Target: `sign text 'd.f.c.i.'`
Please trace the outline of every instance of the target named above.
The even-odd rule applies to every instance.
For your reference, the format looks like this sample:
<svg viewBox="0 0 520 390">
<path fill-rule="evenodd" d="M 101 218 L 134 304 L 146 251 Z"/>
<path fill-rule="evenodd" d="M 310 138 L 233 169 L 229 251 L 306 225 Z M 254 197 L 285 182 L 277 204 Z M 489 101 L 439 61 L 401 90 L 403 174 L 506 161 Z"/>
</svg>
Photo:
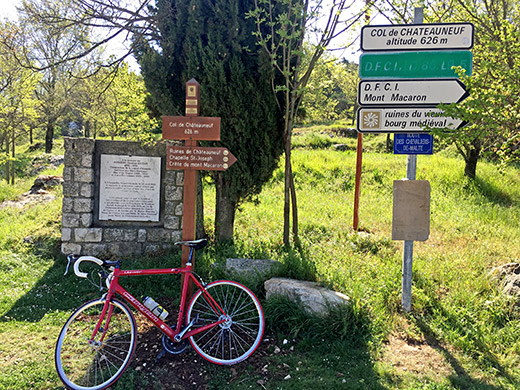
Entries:
<svg viewBox="0 0 520 390">
<path fill-rule="evenodd" d="M 429 78 L 452 78 L 459 77 L 455 69 L 459 66 L 465 70 L 466 75 L 471 75 L 472 69 L 473 56 L 470 51 L 460 50 L 454 51 L 426 51 L 392 52 L 364 53 L 360 56 L 359 73 L 361 78 L 387 78 L 406 79 Z"/>
</svg>

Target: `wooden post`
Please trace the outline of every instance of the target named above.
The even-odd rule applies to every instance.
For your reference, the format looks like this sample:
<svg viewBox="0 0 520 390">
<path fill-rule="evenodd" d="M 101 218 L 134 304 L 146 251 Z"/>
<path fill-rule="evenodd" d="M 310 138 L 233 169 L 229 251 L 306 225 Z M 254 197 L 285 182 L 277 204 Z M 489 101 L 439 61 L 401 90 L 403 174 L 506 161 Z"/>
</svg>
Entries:
<svg viewBox="0 0 520 390">
<path fill-rule="evenodd" d="M 220 141 L 220 117 L 199 117 L 200 99 L 200 85 L 194 78 L 186 83 L 186 103 L 185 116 L 162 116 L 162 139 L 185 140 L 185 146 L 167 146 L 167 169 L 184 170 L 183 212 L 182 223 L 182 241 L 194 240 L 196 235 L 196 192 L 197 170 L 224 171 L 236 162 L 236 158 L 228 149 L 221 147 L 199 147 L 197 141 L 201 140 L 214 141 Z M 183 245 L 182 252 L 182 267 L 185 267 L 189 259 L 189 248 Z M 188 284 L 188 295 L 192 295 L 193 287 Z M 194 267 L 194 257 L 191 263 Z M 183 277 L 181 289 L 184 284 Z"/>
<path fill-rule="evenodd" d="M 358 132 L 357 139 L 357 145 L 356 152 L 357 150 L 356 165 L 355 188 L 354 199 L 353 222 L 353 230 L 358 232 L 359 226 L 359 213 L 360 191 L 361 182 L 362 166 L 363 142 L 363 134 Z M 365 23 L 367 26 L 370 22 L 370 15 L 368 10 L 370 2 L 366 0 L 365 5 L 366 9 L 365 19 Z"/>
<path fill-rule="evenodd" d="M 193 169 L 184 169 L 183 213 L 182 223 L 183 241 L 194 240 L 196 232 L 196 185 L 197 171 Z M 199 115 L 200 99 L 200 85 L 194 78 L 186 83 L 186 105 L 185 112 L 187 117 L 194 117 Z M 182 250 L 182 267 L 185 267 L 189 259 L 189 248 L 183 245 Z M 185 146 L 192 147 L 197 147 L 197 140 L 185 140 Z M 188 297 L 192 296 L 193 288 L 191 282 L 188 286 Z M 181 292 L 184 282 L 184 276 L 181 285 Z M 193 267 L 195 258 L 193 256 L 192 261 Z"/>
</svg>

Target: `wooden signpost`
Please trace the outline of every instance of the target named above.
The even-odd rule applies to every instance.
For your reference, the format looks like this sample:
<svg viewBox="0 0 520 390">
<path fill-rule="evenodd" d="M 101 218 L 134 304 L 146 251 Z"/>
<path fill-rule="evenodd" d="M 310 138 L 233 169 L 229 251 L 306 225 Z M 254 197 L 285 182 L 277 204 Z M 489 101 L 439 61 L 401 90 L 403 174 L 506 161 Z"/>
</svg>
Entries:
<svg viewBox="0 0 520 390">
<path fill-rule="evenodd" d="M 162 139 L 185 140 L 185 146 L 168 146 L 166 169 L 177 169 L 184 170 L 184 178 L 182 236 L 183 241 L 194 240 L 196 233 L 196 184 L 197 170 L 216 170 L 223 171 L 227 169 L 237 160 L 226 148 L 218 147 L 199 147 L 196 142 L 200 140 L 213 141 L 220 141 L 220 117 L 199 117 L 200 97 L 200 85 L 194 78 L 186 83 L 186 116 L 162 116 Z M 189 258 L 189 250 L 188 246 L 182 246 L 182 268 L 186 265 Z"/>
</svg>

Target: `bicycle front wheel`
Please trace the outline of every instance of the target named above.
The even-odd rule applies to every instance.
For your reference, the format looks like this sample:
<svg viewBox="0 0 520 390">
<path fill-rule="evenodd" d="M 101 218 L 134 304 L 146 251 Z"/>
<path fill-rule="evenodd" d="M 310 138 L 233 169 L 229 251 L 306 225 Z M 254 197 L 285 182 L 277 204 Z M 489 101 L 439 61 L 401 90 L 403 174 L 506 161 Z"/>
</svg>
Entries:
<svg viewBox="0 0 520 390">
<path fill-rule="evenodd" d="M 219 281 L 208 284 L 205 288 L 198 291 L 194 296 L 188 307 L 187 314 L 187 323 L 195 319 L 192 330 L 223 320 L 224 322 L 194 335 L 189 338 L 191 344 L 198 354 L 212 363 L 231 365 L 242 361 L 251 355 L 257 348 L 263 335 L 265 325 L 263 313 L 260 303 L 254 294 L 246 287 L 238 283 L 230 281 Z M 224 313 L 219 310 L 216 305 L 222 309 Z"/>
<path fill-rule="evenodd" d="M 55 362 L 58 375 L 67 388 L 74 389 L 89 389 L 96 390 L 105 389 L 115 382 L 127 367 L 135 349 L 137 330 L 135 320 L 130 310 L 121 302 L 114 299 L 109 303 L 113 311 L 107 327 L 107 319 L 105 318 L 96 336 L 92 340 L 93 332 L 100 318 L 105 303 L 105 299 L 97 299 L 86 303 L 76 310 L 67 321 L 60 333 L 55 350 Z"/>
</svg>

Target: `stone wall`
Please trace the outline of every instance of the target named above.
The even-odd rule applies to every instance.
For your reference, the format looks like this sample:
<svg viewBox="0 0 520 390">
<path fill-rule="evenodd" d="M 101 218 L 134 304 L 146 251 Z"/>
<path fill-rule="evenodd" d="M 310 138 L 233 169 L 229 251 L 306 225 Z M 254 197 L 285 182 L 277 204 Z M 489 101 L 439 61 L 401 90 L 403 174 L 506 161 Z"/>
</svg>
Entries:
<svg viewBox="0 0 520 390">
<path fill-rule="evenodd" d="M 109 257 L 131 256 L 171 249 L 174 243 L 182 239 L 183 185 L 183 171 L 173 170 L 166 170 L 166 144 L 162 142 L 148 148 L 136 142 L 112 141 L 102 141 L 83 138 L 65 138 L 65 165 L 63 175 L 62 242 L 62 253 L 67 254 L 87 255 Z M 103 221 L 98 219 L 99 202 L 100 160 L 102 154 L 161 157 L 160 217 L 158 222 L 124 221 Z"/>
</svg>

